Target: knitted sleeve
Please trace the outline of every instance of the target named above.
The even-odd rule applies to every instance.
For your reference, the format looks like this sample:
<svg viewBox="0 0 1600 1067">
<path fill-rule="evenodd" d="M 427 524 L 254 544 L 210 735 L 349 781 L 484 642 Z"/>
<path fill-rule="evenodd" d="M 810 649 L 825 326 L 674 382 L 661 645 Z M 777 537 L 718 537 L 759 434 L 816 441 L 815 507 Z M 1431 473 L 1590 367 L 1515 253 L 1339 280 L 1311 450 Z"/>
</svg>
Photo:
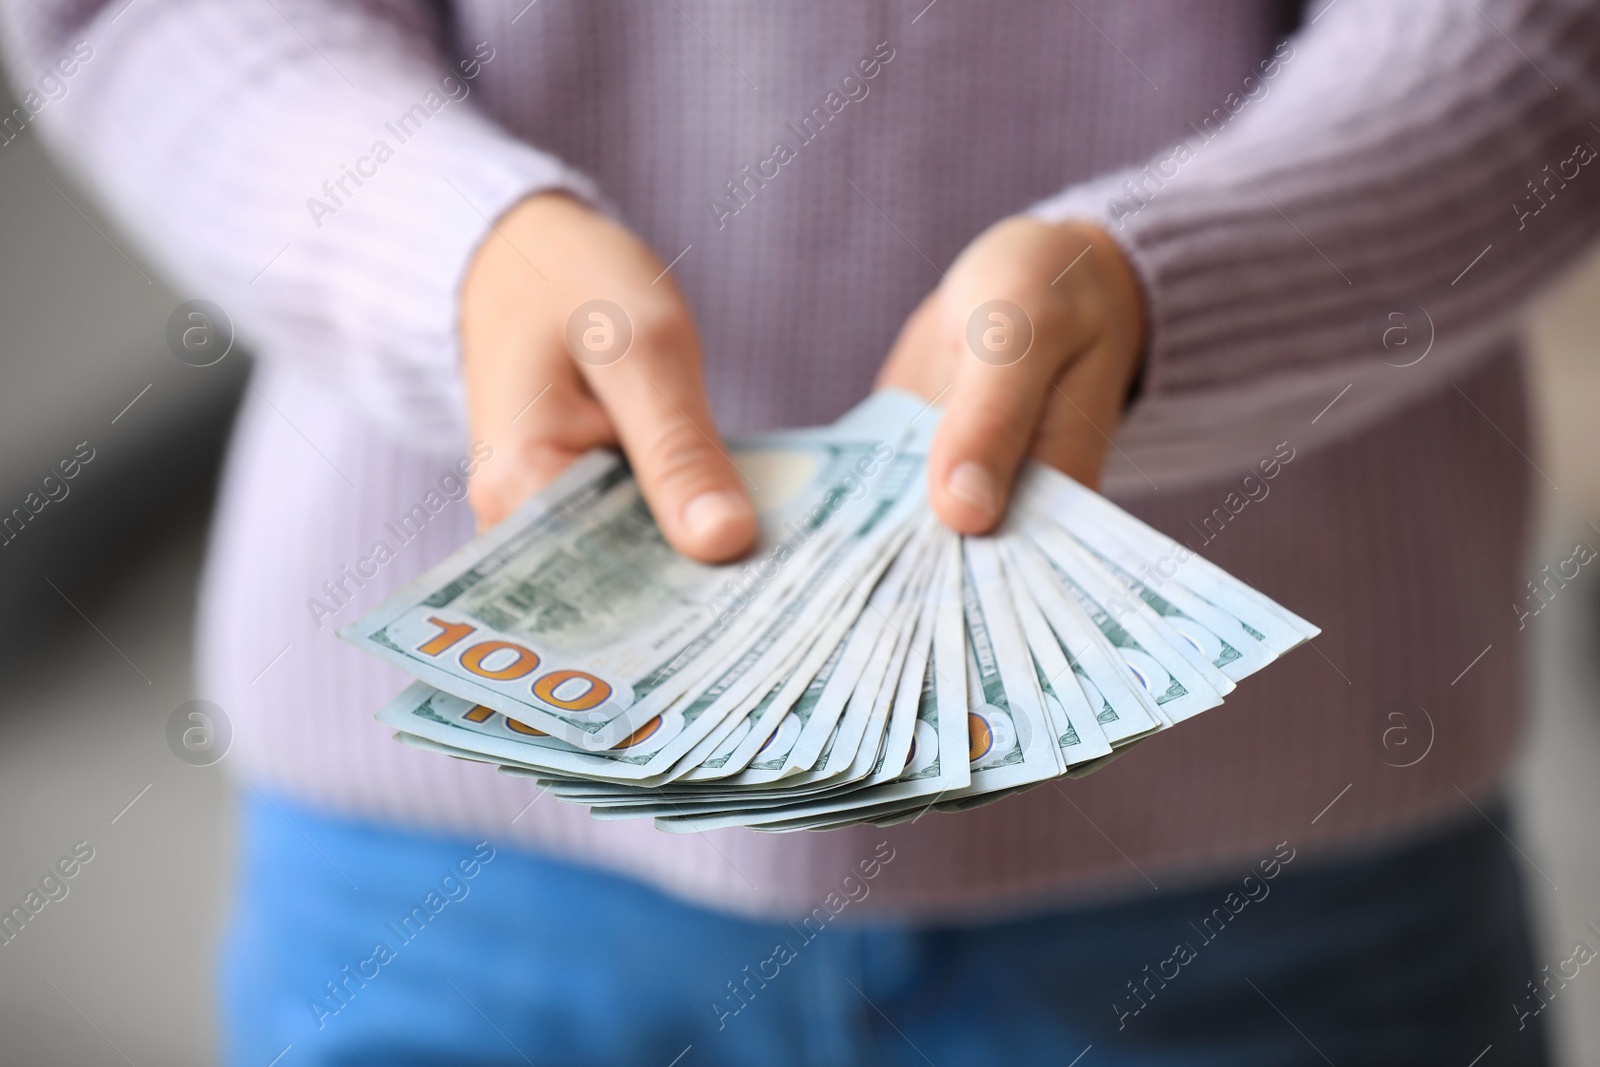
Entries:
<svg viewBox="0 0 1600 1067">
<path fill-rule="evenodd" d="M 3 4 L 5 39 L 21 105 L 4 138 L 35 123 L 157 263 L 191 296 L 219 304 L 260 357 L 291 362 L 358 404 L 367 416 L 408 444 L 433 451 L 456 449 L 465 433 L 457 338 L 457 289 L 473 251 L 498 215 L 531 192 L 559 188 L 592 197 L 587 181 L 556 159 L 514 138 L 475 109 L 474 80 L 496 60 L 493 45 L 464 42 L 450 55 L 433 6 L 421 0 L 148 0 L 135 4 L 18 0 Z"/>
<path fill-rule="evenodd" d="M 1449 387 L 1471 361 L 1505 341 L 1526 296 L 1596 238 L 1600 219 L 1600 6 L 1573 0 L 1334 0 L 1190 125 L 1189 137 L 1145 162 L 1066 190 L 1033 209 L 1044 219 L 1089 218 L 1118 238 L 1145 285 L 1150 330 L 1143 397 L 1160 416 L 1132 416 L 1142 438 L 1162 437 L 1170 444 L 1227 437 L 1243 419 L 1288 405 L 1311 437 L 1348 434 L 1420 393 Z"/>
</svg>

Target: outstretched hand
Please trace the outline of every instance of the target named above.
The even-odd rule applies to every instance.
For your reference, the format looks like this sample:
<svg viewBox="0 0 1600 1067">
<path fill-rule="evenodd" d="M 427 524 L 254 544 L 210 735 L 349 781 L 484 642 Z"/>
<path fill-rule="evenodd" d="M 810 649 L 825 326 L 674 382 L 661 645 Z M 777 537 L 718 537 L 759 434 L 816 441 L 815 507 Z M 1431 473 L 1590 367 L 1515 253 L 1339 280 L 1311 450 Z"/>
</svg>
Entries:
<svg viewBox="0 0 1600 1067">
<path fill-rule="evenodd" d="M 1023 459 L 1030 454 L 1094 488 L 1140 364 L 1145 332 L 1142 294 L 1133 270 L 1108 234 L 1085 223 L 1049 224 L 1020 215 L 1002 220 L 975 238 L 957 258 L 940 284 L 907 319 L 880 374 L 878 385 L 904 388 L 940 402 L 946 410 L 929 455 L 929 498 L 944 524 L 966 535 L 988 532 L 1004 516 L 1013 480 Z"/>
<path fill-rule="evenodd" d="M 672 546 L 704 561 L 725 561 L 746 552 L 756 536 L 757 517 L 713 422 L 703 387 L 698 337 L 691 314 L 664 266 L 643 242 L 623 227 L 564 194 L 532 195 L 502 216 L 472 259 L 461 293 L 460 330 L 470 433 L 505 459 L 482 466 L 470 482 L 469 499 L 482 529 L 499 521 L 591 447 L 620 446 L 627 455 L 654 517 Z"/>
<path fill-rule="evenodd" d="M 564 194 L 538 194 L 504 214 L 471 262 L 461 293 L 460 327 L 470 432 L 507 460 L 484 465 L 472 480 L 469 498 L 481 527 L 494 525 L 591 447 L 619 446 L 627 453 L 651 510 L 669 542 L 687 555 L 710 562 L 737 558 L 756 538 L 757 517 L 713 422 L 702 382 L 698 339 L 691 313 L 658 258 L 628 230 Z M 879 376 L 879 385 L 900 387 L 940 401 L 947 409 L 929 456 L 930 501 L 944 523 L 962 533 L 985 533 L 1003 517 L 1016 469 L 1029 453 L 1093 487 L 1138 368 L 1145 333 L 1142 296 L 1131 268 L 1108 234 L 1084 223 L 1052 225 L 1021 216 L 1004 219 L 974 239 L 904 325 Z"/>
</svg>

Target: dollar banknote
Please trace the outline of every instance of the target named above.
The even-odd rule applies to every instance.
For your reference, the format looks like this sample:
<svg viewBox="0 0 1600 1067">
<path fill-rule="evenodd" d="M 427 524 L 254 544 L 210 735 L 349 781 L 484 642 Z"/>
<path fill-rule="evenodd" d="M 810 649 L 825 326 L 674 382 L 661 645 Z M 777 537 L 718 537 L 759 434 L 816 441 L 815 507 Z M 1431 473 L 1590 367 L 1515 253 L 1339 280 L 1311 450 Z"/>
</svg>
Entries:
<svg viewBox="0 0 1600 1067">
<path fill-rule="evenodd" d="M 752 440 L 734 453 L 754 485 L 763 534 L 751 561 L 715 567 L 680 556 L 665 542 L 622 458 L 599 450 L 586 455 L 514 515 L 414 580 L 339 635 L 445 691 L 476 701 L 580 747 L 605 751 L 669 708 L 677 709 L 691 728 L 707 708 L 681 698 L 740 685 L 726 674 L 779 641 L 791 641 L 802 614 L 826 609 L 818 591 L 835 593 L 869 574 L 872 556 L 913 513 L 921 498 L 920 457 L 898 453 L 893 442 L 798 435 Z M 751 623 L 776 621 L 788 611 L 790 624 L 773 631 Z"/>
<path fill-rule="evenodd" d="M 1309 622 L 1065 475 L 1032 462 L 1021 473 L 1008 519 L 989 537 L 958 537 L 936 522 L 925 498 L 926 454 L 940 411 L 918 396 L 882 390 L 833 425 L 733 440 L 728 447 L 760 514 L 760 541 L 744 561 L 713 567 L 677 555 L 661 535 L 623 457 L 601 450 L 586 455 L 510 517 L 405 586 L 340 636 L 411 673 L 415 681 L 376 714 L 403 744 L 539 780 L 558 800 L 587 806 L 597 819 L 649 818 L 675 834 L 741 825 L 770 833 L 904 822 L 977 808 L 1053 780 L 1098 772 L 1146 738 L 1219 706 L 1238 684 L 1319 632 Z"/>
</svg>

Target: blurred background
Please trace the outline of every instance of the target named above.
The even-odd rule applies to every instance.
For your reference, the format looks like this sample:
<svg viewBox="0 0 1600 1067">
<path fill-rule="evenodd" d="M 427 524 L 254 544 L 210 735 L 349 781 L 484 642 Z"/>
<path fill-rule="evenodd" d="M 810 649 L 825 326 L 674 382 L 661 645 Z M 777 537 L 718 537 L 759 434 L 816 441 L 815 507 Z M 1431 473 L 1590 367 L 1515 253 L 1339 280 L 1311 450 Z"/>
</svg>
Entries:
<svg viewBox="0 0 1600 1067">
<path fill-rule="evenodd" d="M 0 1061 L 26 1065 L 204 1064 L 216 1061 L 212 956 L 228 906 L 232 803 L 224 767 L 190 767 L 168 750 L 167 723 L 176 707 L 196 697 L 191 676 L 193 606 L 216 477 L 232 414 L 248 374 L 248 357 L 237 349 L 212 367 L 188 366 L 168 350 L 168 321 L 180 304 L 206 294 L 171 292 L 50 159 L 32 128 L 0 148 L 0 514 L 9 514 L 69 456 L 94 456 L 0 553 L 0 662 L 7 694 L 0 717 L 0 910 L 10 910 L 80 840 L 94 849 L 92 858 L 0 954 Z M 1529 692 L 1535 710 L 1514 786 L 1519 824 L 1508 829 L 1528 861 L 1523 873 L 1538 910 L 1539 966 L 1566 958 L 1578 940 L 1599 948 L 1600 855 L 1600 569 L 1590 568 L 1529 625 L 1536 650 Z M 1548 479 L 1531 560 L 1565 559 L 1579 540 L 1600 548 L 1600 424 L 1592 414 L 1600 400 L 1600 259 L 1596 255 L 1544 299 L 1529 321 L 1542 430 L 1534 457 Z M 1600 978 L 1583 972 L 1549 1006 L 1561 1065 L 1600 1064 Z"/>
</svg>

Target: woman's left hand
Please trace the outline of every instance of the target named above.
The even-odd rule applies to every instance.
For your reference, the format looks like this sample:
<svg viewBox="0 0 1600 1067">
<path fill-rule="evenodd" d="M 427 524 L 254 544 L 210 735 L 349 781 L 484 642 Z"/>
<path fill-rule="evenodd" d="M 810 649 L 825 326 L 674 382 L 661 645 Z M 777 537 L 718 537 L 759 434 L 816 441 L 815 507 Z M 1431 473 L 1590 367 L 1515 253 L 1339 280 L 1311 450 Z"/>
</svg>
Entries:
<svg viewBox="0 0 1600 1067">
<path fill-rule="evenodd" d="M 1050 224 L 1016 215 L 1000 221 L 981 234 L 957 257 L 939 287 L 923 300 L 904 325 L 879 376 L 878 385 L 901 387 L 942 403 L 946 411 L 931 448 L 928 466 L 930 503 L 943 522 L 960 533 L 988 532 L 1004 514 L 1017 468 L 1029 453 L 1094 488 L 1139 367 L 1145 335 L 1143 300 L 1135 273 L 1113 240 L 1102 229 L 1083 223 Z"/>
</svg>

